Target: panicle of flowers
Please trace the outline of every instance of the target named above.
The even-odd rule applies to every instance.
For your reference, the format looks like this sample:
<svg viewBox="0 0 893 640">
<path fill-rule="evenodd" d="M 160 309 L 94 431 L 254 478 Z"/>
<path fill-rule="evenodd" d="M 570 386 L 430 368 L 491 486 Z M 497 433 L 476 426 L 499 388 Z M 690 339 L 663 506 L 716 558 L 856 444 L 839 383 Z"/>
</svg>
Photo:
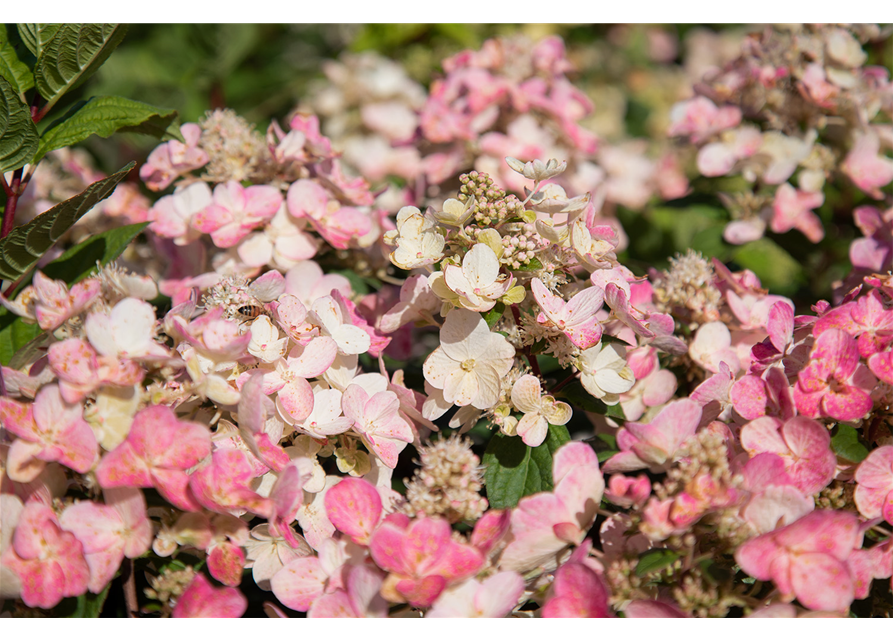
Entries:
<svg viewBox="0 0 893 640">
<path fill-rule="evenodd" d="M 198 124 L 201 129 L 199 146 L 207 155 L 207 163 L 204 167 L 203 178 L 209 182 L 222 183 L 232 180 L 239 182 L 254 179 L 267 151 L 263 136 L 255 130 L 253 125 L 230 109 L 208 111 Z"/>
<path fill-rule="evenodd" d="M 662 311 L 669 313 L 684 322 L 688 320 L 690 329 L 694 329 L 703 324 L 718 320 L 722 297 L 720 290 L 715 285 L 715 273 L 712 265 L 698 253 L 690 248 L 687 254 L 670 258 L 670 268 L 661 274 L 654 286 L 655 305 Z"/>
<path fill-rule="evenodd" d="M 482 516 L 487 507 L 487 500 L 480 495 L 483 484 L 479 458 L 471 451 L 469 439 L 454 436 L 439 440 L 420 449 L 421 468 L 416 471 L 413 478 L 407 485 L 407 502 L 404 508 L 406 512 L 417 517 L 426 516 L 432 517 L 437 516 L 445 517 L 451 523 L 463 521 L 474 522 Z"/>
</svg>

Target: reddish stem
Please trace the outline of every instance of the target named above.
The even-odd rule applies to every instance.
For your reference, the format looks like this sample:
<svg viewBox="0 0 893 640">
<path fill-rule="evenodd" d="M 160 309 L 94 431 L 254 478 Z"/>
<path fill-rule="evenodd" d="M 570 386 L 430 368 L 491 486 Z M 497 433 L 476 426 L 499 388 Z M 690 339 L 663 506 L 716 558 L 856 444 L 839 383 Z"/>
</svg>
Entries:
<svg viewBox="0 0 893 640">
<path fill-rule="evenodd" d="M 2 227 L 0 230 L 0 239 L 5 238 L 13 230 L 18 198 L 20 194 L 19 191 L 23 170 L 19 167 L 14 173 L 10 188 L 11 194 L 9 194 L 3 216 Z"/>
<path fill-rule="evenodd" d="M 548 391 L 550 395 L 554 394 L 576 378 L 578 372 L 574 371 L 568 376 L 563 380 L 557 383 L 553 388 Z"/>
</svg>

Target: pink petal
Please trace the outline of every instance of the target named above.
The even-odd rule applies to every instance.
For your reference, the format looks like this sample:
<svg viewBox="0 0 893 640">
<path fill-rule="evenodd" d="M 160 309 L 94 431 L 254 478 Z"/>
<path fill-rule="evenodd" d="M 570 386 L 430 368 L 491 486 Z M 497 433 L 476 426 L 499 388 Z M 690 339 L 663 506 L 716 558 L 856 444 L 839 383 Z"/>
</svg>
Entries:
<svg viewBox="0 0 893 640">
<path fill-rule="evenodd" d="M 823 553 L 798 554 L 791 564 L 791 583 L 799 601 L 806 607 L 815 610 L 832 611 L 845 610 L 854 600 L 854 584 L 846 564 L 840 560 Z"/>
<path fill-rule="evenodd" d="M 316 598 L 322 595 L 325 582 L 327 577 L 321 567 L 319 558 L 310 555 L 310 557 L 296 558 L 277 572 L 270 580 L 272 590 L 277 599 L 286 606 L 297 611 L 307 611 L 313 603 Z"/>
<path fill-rule="evenodd" d="M 208 570 L 215 579 L 231 587 L 236 587 L 241 584 L 243 571 L 245 563 L 245 552 L 239 547 L 227 541 L 215 545 L 209 552 L 207 562 Z"/>
<path fill-rule="evenodd" d="M 365 480 L 347 477 L 330 489 L 325 496 L 325 505 L 328 518 L 337 529 L 351 537 L 357 544 L 367 545 L 371 535 L 381 517 L 382 507 L 381 498 L 375 487 Z"/>
<path fill-rule="evenodd" d="M 172 613 L 173 618 L 240 618 L 247 609 L 248 603 L 246 598 L 238 589 L 231 587 L 214 588 L 202 574 L 198 574 L 184 593 L 180 596 Z"/>
</svg>

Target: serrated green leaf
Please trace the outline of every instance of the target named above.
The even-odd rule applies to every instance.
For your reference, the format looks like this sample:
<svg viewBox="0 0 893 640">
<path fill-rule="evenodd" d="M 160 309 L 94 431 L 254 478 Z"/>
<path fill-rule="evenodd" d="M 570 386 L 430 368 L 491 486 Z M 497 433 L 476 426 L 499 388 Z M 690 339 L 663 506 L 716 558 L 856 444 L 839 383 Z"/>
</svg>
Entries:
<svg viewBox="0 0 893 640">
<path fill-rule="evenodd" d="M 482 314 L 483 317 L 487 323 L 488 327 L 492 330 L 493 328 L 502 316 L 505 310 L 505 305 L 502 303 L 497 303 L 491 310 Z"/>
<path fill-rule="evenodd" d="M 16 90 L 4 76 L 0 75 L 0 174 L 22 167 L 29 162 L 37 148 L 39 139 L 36 128 L 32 120 L 28 107 L 21 101 Z"/>
<path fill-rule="evenodd" d="M 101 265 L 108 264 L 120 256 L 124 249 L 150 224 L 146 222 L 118 227 L 91 237 L 69 249 L 58 258 L 45 266 L 42 270 L 43 274 L 51 278 L 64 281 L 69 287 L 90 275 L 96 270 L 98 261 Z"/>
<path fill-rule="evenodd" d="M 487 488 L 487 497 L 491 507 L 496 509 L 513 508 L 525 496 L 544 491 L 549 491 L 553 488 L 552 469 L 552 460 L 557 449 L 571 439 L 567 429 L 562 425 L 549 425 L 548 433 L 544 442 L 537 447 L 529 447 L 517 436 L 507 436 L 501 433 L 494 433 L 483 456 L 483 464 L 485 468 L 485 484 Z"/>
<path fill-rule="evenodd" d="M 19 35 L 25 45 L 37 59 L 52 38 L 62 25 L 61 23 L 26 23 L 17 25 Z"/>
<path fill-rule="evenodd" d="M 170 109 L 164 109 L 118 96 L 97 96 L 87 101 L 76 104 L 61 118 L 55 122 L 42 135 L 37 152 L 31 164 L 35 164 L 50 151 L 79 143 L 94 134 L 106 138 L 118 131 L 126 131 L 151 135 L 164 140 L 180 137 L 177 111 Z"/>
<path fill-rule="evenodd" d="M 43 254 L 54 245 L 61 235 L 99 202 L 111 195 L 118 183 L 122 181 L 136 164 L 130 163 L 120 171 L 104 179 L 92 184 L 83 192 L 53 207 L 35 218 L 28 224 L 15 228 L 10 235 L 0 241 L 0 278 L 16 281 L 32 267 Z"/>
<path fill-rule="evenodd" d="M 34 78 L 29 66 L 20 60 L 9 38 L 6 25 L 0 23 L 0 76 L 4 77 L 18 93 L 20 97 L 24 99 L 24 93 L 34 86 Z"/>
<path fill-rule="evenodd" d="M 678 553 L 668 549 L 652 549 L 640 555 L 635 572 L 637 576 L 643 576 L 663 570 L 674 562 L 680 557 Z"/>
<path fill-rule="evenodd" d="M 860 439 L 858 432 L 854 427 L 840 423 L 835 429 L 831 439 L 831 446 L 836 455 L 846 460 L 856 463 L 863 461 L 869 455 L 869 450 L 867 444 Z"/>
<path fill-rule="evenodd" d="M 35 84 L 39 93 L 48 103 L 41 109 L 45 113 L 66 93 L 80 84 L 93 74 L 109 56 L 122 40 L 126 31 L 126 26 L 113 24 L 62 24 L 39 54 L 34 72 Z"/>
</svg>

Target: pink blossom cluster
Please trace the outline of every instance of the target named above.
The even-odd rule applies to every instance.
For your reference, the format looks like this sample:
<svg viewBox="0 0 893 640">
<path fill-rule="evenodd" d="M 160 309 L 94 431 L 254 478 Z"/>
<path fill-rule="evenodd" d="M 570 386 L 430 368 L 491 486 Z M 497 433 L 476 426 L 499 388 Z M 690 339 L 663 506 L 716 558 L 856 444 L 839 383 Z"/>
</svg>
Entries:
<svg viewBox="0 0 893 640">
<path fill-rule="evenodd" d="M 44 333 L 2 370 L 0 401 L 0 596 L 9 610 L 52 609 L 68 598 L 101 593 L 143 561 L 150 584 L 136 613 L 181 617 L 239 617 L 250 609 L 244 591 L 263 591 L 267 615 L 322 617 L 605 617 L 840 616 L 893 590 L 893 291 L 890 204 L 860 206 L 852 213 L 863 236 L 852 241 L 850 287 L 836 300 L 799 310 L 792 299 L 768 292 L 755 274 L 691 251 L 639 276 L 622 260 L 626 237 L 610 210 L 641 184 L 643 172 L 581 125 L 592 104 L 567 78 L 571 68 L 561 39 L 549 38 L 531 47 L 503 38 L 449 58 L 427 96 L 398 67 L 371 55 L 330 64 L 330 118 L 343 106 L 362 111 L 364 132 L 344 156 L 364 177 L 350 177 L 316 116 L 296 114 L 285 131 L 273 122 L 263 137 L 231 110 L 214 111 L 153 151 L 139 173 L 149 190 L 168 191 L 147 210 L 148 238 L 157 258 L 145 275 L 110 265 L 72 285 L 40 272 L 4 308 Z M 773 187 L 778 215 L 815 241 L 823 231 L 814 213 L 824 182 L 837 169 L 878 201 L 885 158 L 864 136 L 886 140 L 888 79 L 863 65 L 860 28 L 816 27 L 748 37 L 743 55 L 724 66 L 673 112 L 670 132 L 695 146 L 702 176 L 741 173 L 753 185 Z M 689 188 L 677 158 L 669 158 L 661 188 L 652 167 L 646 193 L 672 199 Z M 833 113 L 844 119 L 851 139 L 841 149 L 825 145 L 821 123 Z M 393 200 L 369 185 L 389 175 L 402 176 L 410 187 Z M 757 127 L 750 103 L 770 96 L 804 106 L 763 112 Z M 613 159 L 617 180 L 584 177 Z M 528 476 L 517 481 L 518 462 L 501 454 L 521 452 Z M 784 119 L 793 113 L 809 121 L 806 135 Z M 489 438 L 483 469 L 471 445 Z M 399 482 L 414 463 L 423 466 L 416 479 Z M 335 121 L 330 132 L 336 140 L 350 127 Z"/>
<path fill-rule="evenodd" d="M 766 230 L 779 234 L 796 229 L 814 244 L 822 240 L 826 231 L 817 211 L 825 202 L 825 182 L 859 190 L 874 200 L 882 200 L 882 192 L 893 180 L 893 162 L 886 153 L 893 149 L 889 120 L 893 109 L 893 86 L 888 68 L 866 64 L 867 56 L 862 46 L 880 36 L 872 25 L 769 27 L 745 39 L 740 56 L 720 68 L 714 68 L 694 88 L 694 97 L 674 105 L 668 133 L 697 147 L 696 171 L 705 177 L 742 176 L 748 184 L 742 191 L 728 194 L 733 220 L 725 227 L 725 240 L 740 245 L 761 238 Z M 854 211 L 859 227 L 868 224 L 870 238 L 882 224 L 858 221 L 859 215 Z"/>
</svg>

